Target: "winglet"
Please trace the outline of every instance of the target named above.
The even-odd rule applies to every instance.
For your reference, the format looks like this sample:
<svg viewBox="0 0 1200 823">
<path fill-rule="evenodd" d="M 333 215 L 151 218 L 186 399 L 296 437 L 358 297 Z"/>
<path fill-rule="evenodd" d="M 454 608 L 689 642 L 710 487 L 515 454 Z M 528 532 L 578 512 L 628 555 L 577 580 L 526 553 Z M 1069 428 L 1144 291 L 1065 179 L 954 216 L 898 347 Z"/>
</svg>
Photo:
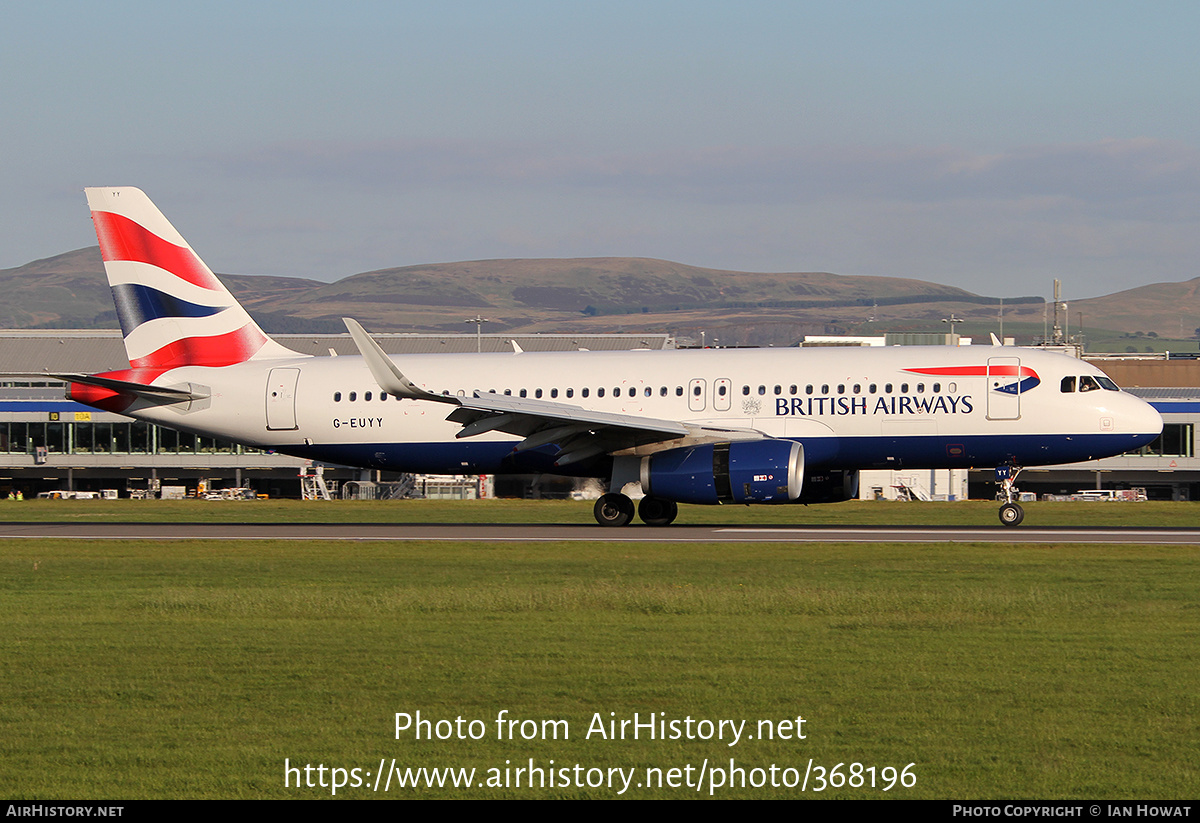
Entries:
<svg viewBox="0 0 1200 823">
<path fill-rule="evenodd" d="M 458 404 L 458 399 L 454 397 L 434 394 L 418 387 L 402 373 L 391 359 L 356 320 L 349 318 L 343 318 L 346 327 L 380 388 L 398 397 Z"/>
</svg>

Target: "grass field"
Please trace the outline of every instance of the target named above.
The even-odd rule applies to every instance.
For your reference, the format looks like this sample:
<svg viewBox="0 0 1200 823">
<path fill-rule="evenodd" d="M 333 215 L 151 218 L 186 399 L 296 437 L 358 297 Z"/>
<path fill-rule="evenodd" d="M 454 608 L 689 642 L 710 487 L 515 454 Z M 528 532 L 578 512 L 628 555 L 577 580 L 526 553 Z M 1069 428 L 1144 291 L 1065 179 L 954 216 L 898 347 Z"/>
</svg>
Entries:
<svg viewBox="0 0 1200 823">
<path fill-rule="evenodd" d="M 637 770 L 625 797 L 702 797 L 730 759 L 764 787 L 716 787 L 717 797 L 797 797 L 801 789 L 770 786 L 772 764 L 777 782 L 809 776 L 808 797 L 1039 798 L 1188 798 L 1198 785 L 1196 657 L 1200 625 L 1196 547 L 1140 546 L 907 545 L 405 544 L 320 542 L 75 542 L 46 540 L 0 543 L 0 784 L 9 798 L 328 797 L 330 788 L 285 788 L 285 764 L 359 769 L 360 786 L 339 789 L 337 797 L 616 797 L 622 787 L 512 787 L 517 767 L 564 768 Z M 632 719 L 634 712 L 667 720 L 744 720 L 753 740 L 607 740 L 585 734 L 593 720 Z M 476 768 L 476 787 L 370 790 L 382 757 L 400 767 Z M 408 730 L 396 740 L 395 713 L 417 713 L 425 720 L 482 720 L 480 740 L 415 740 Z M 588 516 L 588 506 L 543 503 L 491 509 L 483 522 L 519 521 Z M 497 740 L 496 716 L 567 723 L 568 738 Z M 876 788 L 843 786 L 816 793 L 818 766 L 829 768 L 875 767 Z M 758 740 L 758 720 L 793 720 L 803 715 L 805 740 Z M 312 519 L 387 517 L 387 508 L 335 504 Z M 637 787 L 654 769 L 680 769 L 677 788 Z M 916 785 L 883 791 L 884 768 L 908 766 Z M 27 504 L 20 512 L 102 511 L 111 503 L 83 501 L 55 508 Z M 437 505 L 390 508 L 425 523 L 444 517 Z M 237 504 L 238 520 L 275 505 Z M 180 511 L 207 513 L 211 504 L 179 502 Z M 1124 505 L 1082 504 L 1097 515 Z M 703 789 L 690 788 L 707 758 Z M 884 507 L 909 517 L 919 506 Z M 937 507 L 958 517 L 959 504 Z M 485 511 L 459 503 L 453 512 Z"/>
</svg>

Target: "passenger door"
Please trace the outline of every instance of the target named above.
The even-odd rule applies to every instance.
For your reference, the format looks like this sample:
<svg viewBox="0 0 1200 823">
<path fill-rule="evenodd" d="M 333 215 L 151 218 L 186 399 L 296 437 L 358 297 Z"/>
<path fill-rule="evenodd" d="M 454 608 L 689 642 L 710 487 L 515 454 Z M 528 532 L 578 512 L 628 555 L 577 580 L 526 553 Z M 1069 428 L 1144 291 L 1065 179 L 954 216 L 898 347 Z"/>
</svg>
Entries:
<svg viewBox="0 0 1200 823">
<path fill-rule="evenodd" d="M 295 368 L 274 368 L 269 373 L 266 392 L 266 421 L 268 430 L 297 430 L 295 404 L 296 391 L 300 370 Z"/>
<path fill-rule="evenodd" d="M 993 357 L 988 359 L 987 374 L 987 419 L 992 420 L 1014 420 L 1020 418 L 1020 397 L 1022 382 L 1021 376 L 1020 359 L 1016 357 Z"/>
</svg>

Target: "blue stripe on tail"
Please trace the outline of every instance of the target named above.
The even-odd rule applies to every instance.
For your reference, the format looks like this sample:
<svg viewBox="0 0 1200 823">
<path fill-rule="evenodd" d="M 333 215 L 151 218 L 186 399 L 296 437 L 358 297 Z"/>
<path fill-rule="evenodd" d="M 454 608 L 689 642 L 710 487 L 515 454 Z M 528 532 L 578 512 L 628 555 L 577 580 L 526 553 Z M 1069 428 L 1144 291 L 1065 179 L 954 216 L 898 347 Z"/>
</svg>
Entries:
<svg viewBox="0 0 1200 823">
<path fill-rule="evenodd" d="M 121 284 L 112 287 L 118 318 L 124 335 L 128 335 L 139 326 L 148 321 L 165 317 L 204 317 L 214 315 L 229 307 L 221 306 L 214 307 L 195 304 L 153 288 L 138 284 Z"/>
</svg>

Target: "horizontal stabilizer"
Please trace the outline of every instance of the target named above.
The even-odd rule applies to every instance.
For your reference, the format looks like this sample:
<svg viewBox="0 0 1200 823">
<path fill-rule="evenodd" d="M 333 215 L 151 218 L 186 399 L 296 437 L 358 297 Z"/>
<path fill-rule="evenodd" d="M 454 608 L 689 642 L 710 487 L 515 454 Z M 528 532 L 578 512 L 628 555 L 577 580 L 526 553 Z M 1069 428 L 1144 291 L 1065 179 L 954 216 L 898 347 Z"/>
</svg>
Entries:
<svg viewBox="0 0 1200 823">
<path fill-rule="evenodd" d="M 121 394 L 137 396 L 158 403 L 173 403 L 184 402 L 206 398 L 208 394 L 194 391 L 143 384 L 103 377 L 94 375 L 62 373 L 63 374 L 47 374 L 42 376 L 59 379 L 67 382 L 99 387 Z"/>
</svg>

